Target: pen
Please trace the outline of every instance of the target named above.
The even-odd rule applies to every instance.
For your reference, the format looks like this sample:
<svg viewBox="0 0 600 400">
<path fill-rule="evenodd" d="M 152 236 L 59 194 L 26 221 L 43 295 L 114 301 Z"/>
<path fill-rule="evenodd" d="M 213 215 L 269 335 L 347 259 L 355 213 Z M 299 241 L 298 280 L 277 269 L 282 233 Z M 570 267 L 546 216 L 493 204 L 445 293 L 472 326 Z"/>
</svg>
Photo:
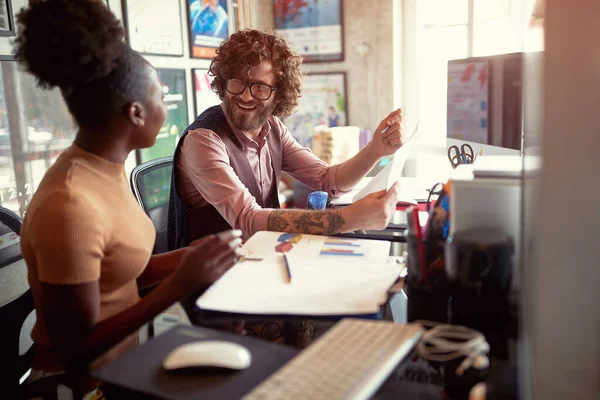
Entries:
<svg viewBox="0 0 600 400">
<path fill-rule="evenodd" d="M 292 278 L 290 266 L 288 258 L 286 252 L 283 252 L 283 256 L 286 269 L 288 277 L 288 283 L 291 283 Z"/>
</svg>

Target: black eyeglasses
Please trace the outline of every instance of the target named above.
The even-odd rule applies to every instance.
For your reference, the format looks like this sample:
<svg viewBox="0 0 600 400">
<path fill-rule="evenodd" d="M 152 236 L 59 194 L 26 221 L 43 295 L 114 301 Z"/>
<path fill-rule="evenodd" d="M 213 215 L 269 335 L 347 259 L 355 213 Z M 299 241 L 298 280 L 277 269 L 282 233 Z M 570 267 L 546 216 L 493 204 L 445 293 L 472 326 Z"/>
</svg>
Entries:
<svg viewBox="0 0 600 400">
<path fill-rule="evenodd" d="M 231 79 L 227 81 L 226 90 L 230 93 L 234 95 L 240 95 L 244 92 L 247 87 L 250 89 L 250 93 L 255 99 L 260 100 L 268 100 L 271 96 L 272 92 L 277 88 L 275 87 L 260 83 L 256 83 L 248 82 L 237 79 Z"/>
</svg>

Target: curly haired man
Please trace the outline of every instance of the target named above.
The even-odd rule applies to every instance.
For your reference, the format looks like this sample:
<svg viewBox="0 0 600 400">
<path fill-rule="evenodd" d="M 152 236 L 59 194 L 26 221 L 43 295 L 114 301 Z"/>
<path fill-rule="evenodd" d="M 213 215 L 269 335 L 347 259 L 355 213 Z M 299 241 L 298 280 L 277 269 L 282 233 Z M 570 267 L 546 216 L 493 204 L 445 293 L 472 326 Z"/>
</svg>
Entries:
<svg viewBox="0 0 600 400">
<path fill-rule="evenodd" d="M 275 34 L 264 33 L 256 30 L 244 30 L 234 34 L 219 47 L 210 67 L 210 73 L 214 76 L 212 87 L 222 100 L 220 105 L 207 109 L 185 131 L 174 154 L 173 179 L 169 217 L 169 248 L 179 248 L 200 237 L 232 228 L 241 229 L 246 239 L 258 231 L 265 230 L 313 234 L 330 234 L 365 229 L 383 229 L 389 221 L 395 209 L 398 190 L 396 184 L 388 191 L 373 194 L 346 208 L 321 211 L 313 210 L 279 209 L 278 186 L 282 171 L 315 190 L 327 191 L 333 198 L 351 190 L 376 164 L 381 158 L 392 154 L 401 146 L 402 120 L 401 110 L 392 111 L 378 126 L 370 143 L 352 159 L 338 165 L 329 166 L 296 141 L 279 118 L 292 114 L 301 94 L 302 80 L 301 57 L 292 51 L 285 39 Z"/>
<path fill-rule="evenodd" d="M 401 110 L 392 111 L 378 126 L 369 145 L 351 159 L 339 165 L 329 166 L 297 142 L 279 118 L 292 114 L 301 94 L 302 80 L 301 57 L 294 53 L 283 37 L 254 30 L 244 30 L 234 34 L 219 47 L 210 67 L 210 73 L 214 76 L 212 87 L 222 100 L 221 104 L 205 110 L 185 131 L 175 151 L 171 191 L 168 240 L 170 249 L 179 248 L 200 237 L 234 228 L 240 229 L 246 239 L 258 231 L 264 230 L 316 234 L 327 234 L 364 229 L 381 229 L 386 226 L 395 210 L 398 189 L 395 184 L 390 190 L 373 194 L 343 209 L 325 211 L 280 209 L 277 189 L 282 171 L 315 190 L 327 191 L 331 197 L 336 197 L 352 189 L 376 164 L 382 157 L 392 154 L 401 146 Z M 301 347 L 307 346 L 312 336 L 312 325 L 307 321 L 278 321 L 244 326 L 247 333 Z M 242 321 L 222 328 L 241 332 Z M 184 303 L 187 312 L 193 319 L 192 304 Z"/>
</svg>

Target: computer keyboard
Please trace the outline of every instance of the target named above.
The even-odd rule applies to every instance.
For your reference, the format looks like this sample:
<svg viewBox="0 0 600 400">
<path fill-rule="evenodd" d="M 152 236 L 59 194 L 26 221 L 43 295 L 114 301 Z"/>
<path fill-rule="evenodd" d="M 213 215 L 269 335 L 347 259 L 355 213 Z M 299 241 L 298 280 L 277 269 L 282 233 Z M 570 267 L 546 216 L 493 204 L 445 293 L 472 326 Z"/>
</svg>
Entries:
<svg viewBox="0 0 600 400">
<path fill-rule="evenodd" d="M 423 330 L 419 325 L 413 324 L 399 325 L 389 321 L 354 319 L 347 318 L 342 320 L 298 355 L 283 366 L 245 396 L 246 400 L 299 399 L 367 399 L 375 392 L 403 358 L 407 356 L 422 336 Z"/>
</svg>

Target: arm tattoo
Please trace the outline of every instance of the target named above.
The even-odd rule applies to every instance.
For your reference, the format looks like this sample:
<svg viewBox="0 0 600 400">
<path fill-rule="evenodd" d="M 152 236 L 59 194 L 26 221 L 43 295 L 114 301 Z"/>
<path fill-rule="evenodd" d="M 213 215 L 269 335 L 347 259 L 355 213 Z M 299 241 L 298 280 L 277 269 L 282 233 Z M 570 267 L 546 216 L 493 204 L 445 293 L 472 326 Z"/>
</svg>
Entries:
<svg viewBox="0 0 600 400">
<path fill-rule="evenodd" d="M 274 210 L 269 214 L 267 224 L 268 225 L 267 229 L 271 231 L 277 231 L 284 232 L 289 225 L 289 223 L 280 215 L 284 212 L 278 210 Z"/>
<path fill-rule="evenodd" d="M 329 231 L 331 231 L 326 233 L 329 234 L 333 234 L 333 233 L 341 231 L 342 226 L 344 225 L 345 221 L 342 216 L 339 212 L 332 212 L 327 214 L 327 218 L 329 223 Z"/>
<path fill-rule="evenodd" d="M 332 234 L 340 231 L 345 222 L 340 212 L 334 211 L 312 211 L 290 210 L 274 210 L 269 215 L 267 223 L 267 229 L 273 231 L 282 231 L 303 233 L 310 234 Z"/>
</svg>

